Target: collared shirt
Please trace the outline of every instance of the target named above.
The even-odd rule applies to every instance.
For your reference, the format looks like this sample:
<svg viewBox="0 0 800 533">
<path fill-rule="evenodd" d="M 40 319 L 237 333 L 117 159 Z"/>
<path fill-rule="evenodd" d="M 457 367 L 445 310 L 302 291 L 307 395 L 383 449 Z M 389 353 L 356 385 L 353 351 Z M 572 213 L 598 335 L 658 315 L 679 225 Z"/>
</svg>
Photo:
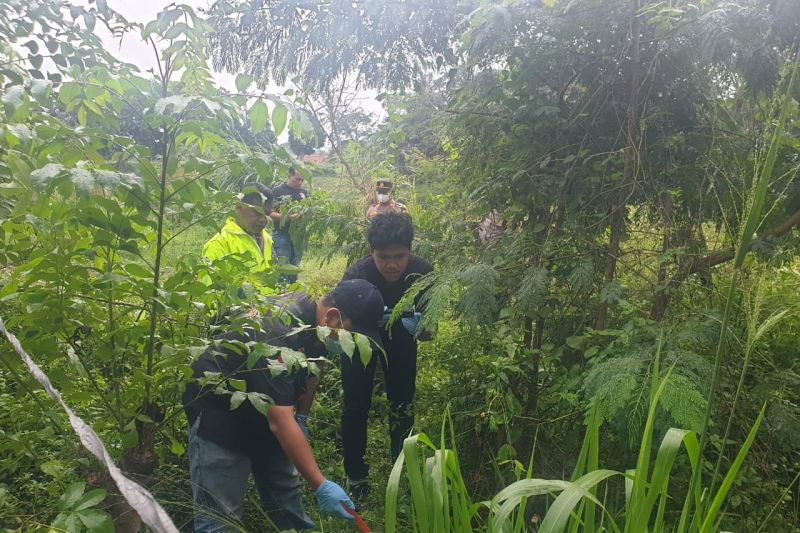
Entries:
<svg viewBox="0 0 800 533">
<path fill-rule="evenodd" d="M 372 205 L 366 212 L 366 217 L 368 220 L 380 214 L 394 213 L 407 214 L 408 210 L 405 205 L 392 199 L 386 204 L 377 203 Z"/>
</svg>

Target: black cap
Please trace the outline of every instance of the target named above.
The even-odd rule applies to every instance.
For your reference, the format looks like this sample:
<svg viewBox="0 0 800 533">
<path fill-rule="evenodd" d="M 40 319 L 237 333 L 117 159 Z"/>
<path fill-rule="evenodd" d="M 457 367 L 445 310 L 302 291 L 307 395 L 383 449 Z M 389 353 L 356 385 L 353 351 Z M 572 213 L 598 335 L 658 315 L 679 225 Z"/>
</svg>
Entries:
<svg viewBox="0 0 800 533">
<path fill-rule="evenodd" d="M 393 185 L 391 181 L 389 180 L 378 180 L 376 183 L 376 189 L 392 189 Z"/>
<path fill-rule="evenodd" d="M 380 334 L 379 325 L 383 317 L 385 305 L 382 296 L 377 288 L 368 281 L 359 279 L 341 281 L 333 290 L 331 294 L 337 308 L 352 320 L 352 331 L 365 335 L 375 342 L 379 347 L 383 347 Z"/>
</svg>

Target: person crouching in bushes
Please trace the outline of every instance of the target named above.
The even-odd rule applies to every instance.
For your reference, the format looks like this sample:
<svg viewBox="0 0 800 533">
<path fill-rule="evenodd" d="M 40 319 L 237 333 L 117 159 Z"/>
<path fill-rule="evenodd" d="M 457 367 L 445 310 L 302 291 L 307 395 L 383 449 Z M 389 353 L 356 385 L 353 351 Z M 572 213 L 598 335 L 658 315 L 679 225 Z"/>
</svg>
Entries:
<svg viewBox="0 0 800 533">
<path fill-rule="evenodd" d="M 232 327 L 212 344 L 192 365 L 194 379 L 185 390 L 183 402 L 189 425 L 189 461 L 195 511 L 194 532 L 203 533 L 234 530 L 233 525 L 241 520 L 249 479 L 252 475 L 264 509 L 280 531 L 313 529 L 314 524 L 303 508 L 298 472 L 309 484 L 322 511 L 349 520 L 353 519 L 344 507 L 353 509 L 354 505 L 340 486 L 324 477 L 319 468 L 307 440 L 307 422 L 316 389 L 316 380 L 298 360 L 298 351 L 311 358 L 339 352 L 336 346 L 339 329 L 360 333 L 380 348 L 381 338 L 378 328 L 384 313 L 384 302 L 376 287 L 364 280 L 341 281 L 328 295 L 316 300 L 303 291 L 272 298 L 272 309 L 262 317 L 253 317 L 249 326 Z M 332 328 L 324 344 L 318 338 L 316 327 Z M 264 344 L 269 348 L 260 355 L 253 356 Z"/>
</svg>

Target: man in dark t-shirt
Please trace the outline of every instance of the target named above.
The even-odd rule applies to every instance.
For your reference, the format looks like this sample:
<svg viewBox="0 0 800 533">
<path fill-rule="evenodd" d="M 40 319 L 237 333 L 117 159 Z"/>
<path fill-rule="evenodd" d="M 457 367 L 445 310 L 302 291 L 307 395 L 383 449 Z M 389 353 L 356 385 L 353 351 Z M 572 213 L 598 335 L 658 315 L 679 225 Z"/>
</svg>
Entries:
<svg viewBox="0 0 800 533">
<path fill-rule="evenodd" d="M 412 254 L 413 227 L 410 217 L 404 214 L 388 213 L 374 216 L 366 234 L 371 254 L 357 261 L 344 274 L 343 280 L 360 279 L 367 280 L 378 288 L 388 309 L 393 309 L 413 283 L 420 277 L 433 271 L 433 267 L 425 260 Z M 403 441 L 409 434 L 414 422 L 412 405 L 415 389 L 417 350 L 417 340 L 426 334 L 418 330 L 421 317 L 419 309 L 414 309 L 401 319 L 395 321 L 389 330 L 382 328 L 380 332 L 387 358 L 378 357 L 382 365 L 390 408 L 389 425 L 392 459 L 399 455 Z M 374 357 L 366 367 L 357 359 L 341 358 L 342 380 L 344 400 L 341 429 L 345 471 L 348 477 L 351 493 L 354 498 L 363 500 L 369 490 L 368 479 L 369 468 L 364 459 L 367 441 L 367 419 L 371 405 L 376 362 Z"/>
<path fill-rule="evenodd" d="M 323 356 L 329 350 L 334 352 L 340 330 L 353 331 L 380 345 L 379 324 L 383 317 L 384 303 L 377 288 L 363 280 L 340 282 L 331 293 L 316 301 L 301 291 L 272 299 L 273 309 L 265 315 L 233 325 L 204 352 L 192 366 L 194 381 L 187 386 L 183 400 L 190 427 L 189 444 L 190 470 L 195 508 L 195 533 L 225 531 L 241 519 L 249 477 L 251 473 L 265 509 L 279 530 L 313 528 L 314 524 L 303 509 L 298 471 L 309 483 L 323 512 L 353 519 L 341 506 L 354 507 L 342 488 L 322 476 L 306 439 L 305 425 L 315 390 L 302 363 L 301 351 L 306 357 Z M 318 337 L 316 326 L 331 328 L 324 346 Z"/>
<path fill-rule="evenodd" d="M 291 222 L 298 219 L 298 213 L 282 214 L 277 210 L 273 210 L 270 216 L 274 223 L 273 235 L 273 256 L 284 264 L 299 266 L 302 256 L 302 250 L 292 239 L 290 235 Z M 295 167 L 290 167 L 286 182 L 272 189 L 275 206 L 279 208 L 284 207 L 292 202 L 303 200 L 309 197 L 309 191 L 302 187 L 304 179 Z M 297 280 L 297 274 L 285 274 L 281 276 L 281 280 L 292 283 Z"/>
</svg>

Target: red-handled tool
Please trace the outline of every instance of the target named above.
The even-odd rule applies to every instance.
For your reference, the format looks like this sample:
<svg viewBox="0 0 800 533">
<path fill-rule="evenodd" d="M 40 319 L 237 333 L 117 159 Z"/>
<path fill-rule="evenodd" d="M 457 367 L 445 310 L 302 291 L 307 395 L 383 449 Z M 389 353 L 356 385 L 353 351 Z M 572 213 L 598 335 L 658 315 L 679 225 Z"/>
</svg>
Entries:
<svg viewBox="0 0 800 533">
<path fill-rule="evenodd" d="M 355 510 L 342 503 L 341 504 L 345 511 L 353 517 L 357 526 L 362 533 L 371 533 L 371 530 L 360 516 Z"/>
</svg>

